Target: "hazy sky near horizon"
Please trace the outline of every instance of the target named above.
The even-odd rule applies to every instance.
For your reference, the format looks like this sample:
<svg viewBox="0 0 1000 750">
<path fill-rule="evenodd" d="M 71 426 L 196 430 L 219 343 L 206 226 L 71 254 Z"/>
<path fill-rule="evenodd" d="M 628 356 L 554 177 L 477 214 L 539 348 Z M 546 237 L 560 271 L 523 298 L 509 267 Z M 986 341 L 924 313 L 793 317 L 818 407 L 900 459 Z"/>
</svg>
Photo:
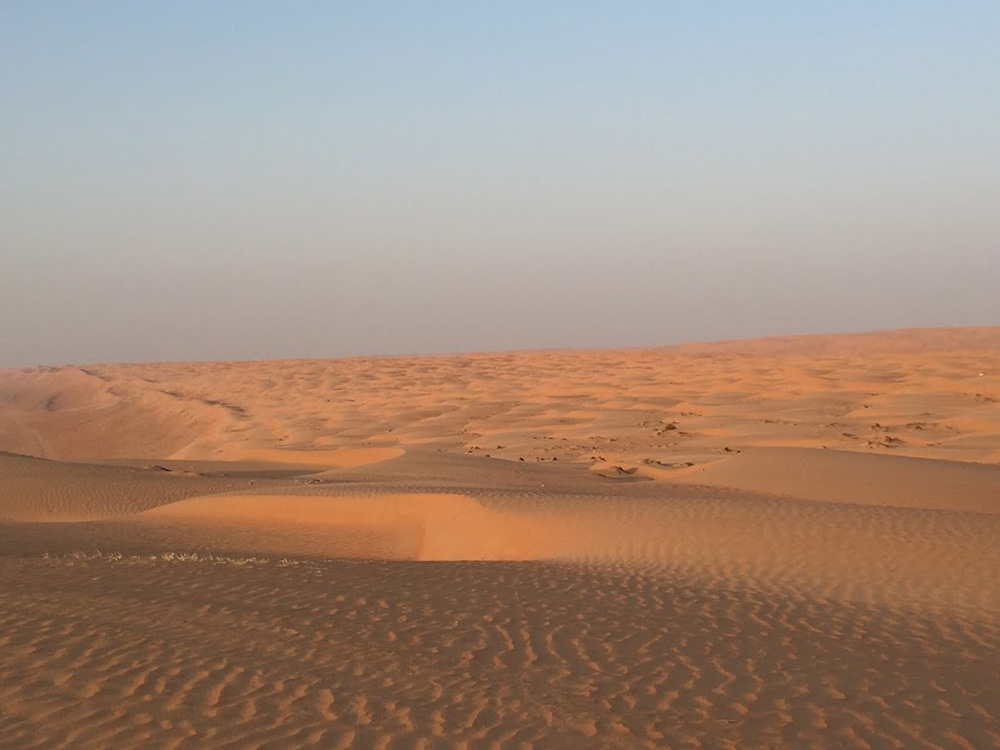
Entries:
<svg viewBox="0 0 1000 750">
<path fill-rule="evenodd" d="M 1000 323 L 1000 8 L 996 0 L 793 2 L 10 2 L 0 4 L 0 365 L 97 361 L 297 357 L 542 347 L 631 346 L 707 339 L 916 326 Z"/>
</svg>

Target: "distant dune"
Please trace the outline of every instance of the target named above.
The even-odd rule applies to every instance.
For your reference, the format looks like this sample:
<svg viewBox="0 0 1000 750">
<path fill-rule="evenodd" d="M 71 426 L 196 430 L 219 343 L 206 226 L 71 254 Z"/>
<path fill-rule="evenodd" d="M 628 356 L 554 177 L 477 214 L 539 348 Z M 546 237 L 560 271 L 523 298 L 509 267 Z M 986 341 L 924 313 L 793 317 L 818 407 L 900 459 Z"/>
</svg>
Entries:
<svg viewBox="0 0 1000 750">
<path fill-rule="evenodd" d="M 91 365 L 0 370 L 0 639 L 0 747 L 437 747 L 1000 748 L 1000 326 L 793 337 L 629 350 L 559 351 L 285 361 Z"/>
<path fill-rule="evenodd" d="M 725 353 L 755 356 L 842 356 L 872 354 L 890 354 L 996 350 L 1000 348 L 1000 326 L 968 326 L 970 327 L 916 328 L 862 333 L 799 335 L 751 339 L 685 343 L 676 348 L 688 353 Z"/>
</svg>

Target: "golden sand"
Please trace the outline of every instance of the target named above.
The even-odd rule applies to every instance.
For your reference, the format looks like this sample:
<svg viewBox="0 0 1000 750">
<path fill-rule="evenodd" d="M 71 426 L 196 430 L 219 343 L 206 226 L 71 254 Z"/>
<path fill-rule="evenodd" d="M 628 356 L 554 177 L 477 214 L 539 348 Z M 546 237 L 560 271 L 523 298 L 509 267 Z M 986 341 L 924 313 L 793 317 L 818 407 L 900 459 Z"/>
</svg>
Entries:
<svg viewBox="0 0 1000 750">
<path fill-rule="evenodd" d="M 637 350 L 565 351 L 287 361 L 70 366 L 0 371 L 0 747 L 425 747 L 988 748 L 1000 742 L 1000 327 L 774 339 Z"/>
</svg>

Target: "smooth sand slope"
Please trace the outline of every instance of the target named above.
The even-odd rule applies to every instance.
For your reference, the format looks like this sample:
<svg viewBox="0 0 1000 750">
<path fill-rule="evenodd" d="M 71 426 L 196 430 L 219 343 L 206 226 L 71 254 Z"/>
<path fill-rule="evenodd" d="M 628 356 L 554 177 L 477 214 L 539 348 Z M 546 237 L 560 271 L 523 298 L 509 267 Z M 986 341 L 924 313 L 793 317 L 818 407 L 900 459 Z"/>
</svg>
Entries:
<svg viewBox="0 0 1000 750">
<path fill-rule="evenodd" d="M 1000 329 L 980 327 L 694 344 L 656 350 L 539 352 L 320 361 L 121 365 L 0 370 L 0 747 L 422 747 L 985 748 L 1000 744 Z"/>
</svg>

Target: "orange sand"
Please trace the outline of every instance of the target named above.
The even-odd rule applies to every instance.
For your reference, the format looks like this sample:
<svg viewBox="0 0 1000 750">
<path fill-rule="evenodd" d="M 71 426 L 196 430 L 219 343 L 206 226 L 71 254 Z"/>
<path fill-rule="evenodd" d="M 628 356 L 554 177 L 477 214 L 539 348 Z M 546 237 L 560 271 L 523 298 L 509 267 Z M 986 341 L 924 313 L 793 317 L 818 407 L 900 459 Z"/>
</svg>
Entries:
<svg viewBox="0 0 1000 750">
<path fill-rule="evenodd" d="M 0 683 L 0 747 L 441 747 L 982 748 L 1000 745 L 1000 327 L 771 339 L 639 350 L 536 352 L 309 361 L 111 365 L 0 370 Z"/>
</svg>

